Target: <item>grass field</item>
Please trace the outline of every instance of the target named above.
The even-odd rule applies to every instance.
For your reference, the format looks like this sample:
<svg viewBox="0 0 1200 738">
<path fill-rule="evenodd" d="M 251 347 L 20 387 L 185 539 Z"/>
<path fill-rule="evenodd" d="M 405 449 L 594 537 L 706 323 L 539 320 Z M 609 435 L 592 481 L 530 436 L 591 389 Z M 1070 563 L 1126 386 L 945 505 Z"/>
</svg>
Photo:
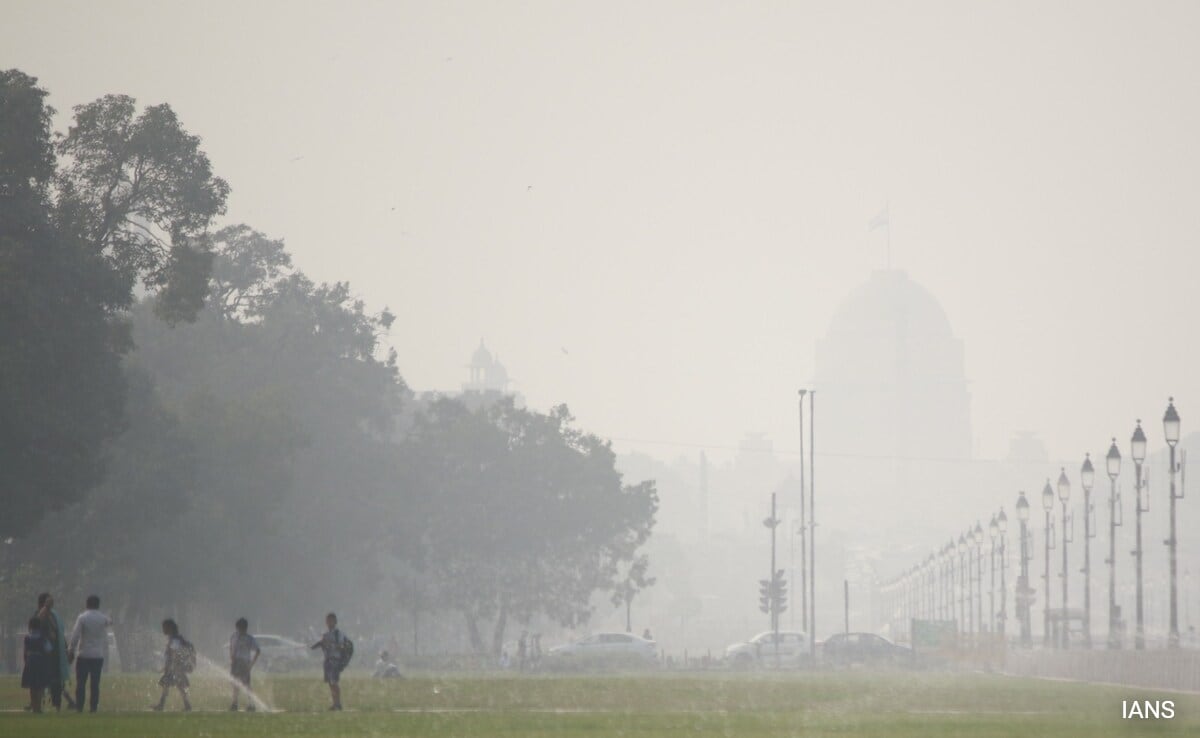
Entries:
<svg viewBox="0 0 1200 738">
<path fill-rule="evenodd" d="M 214 679 L 195 678 L 194 713 L 151 713 L 145 709 L 158 697 L 153 677 L 105 676 L 100 715 L 22 713 L 26 696 L 15 677 L 0 678 L 0 735 L 24 738 L 112 737 L 325 736 L 797 736 L 1015 736 L 1200 735 L 1200 697 L 1152 693 L 1115 687 L 1026 680 L 979 674 L 887 673 L 817 673 L 766 675 L 710 673 L 690 675 L 563 677 L 487 677 L 464 675 L 428 676 L 386 681 L 344 679 L 346 713 L 327 713 L 328 691 L 315 677 L 287 676 L 260 680 L 261 695 L 279 712 L 268 714 L 228 713 L 228 693 Z M 1121 704 L 1124 699 L 1174 699 L 1176 717 L 1172 720 L 1122 721 Z M 174 694 L 167 709 L 180 709 Z"/>
</svg>

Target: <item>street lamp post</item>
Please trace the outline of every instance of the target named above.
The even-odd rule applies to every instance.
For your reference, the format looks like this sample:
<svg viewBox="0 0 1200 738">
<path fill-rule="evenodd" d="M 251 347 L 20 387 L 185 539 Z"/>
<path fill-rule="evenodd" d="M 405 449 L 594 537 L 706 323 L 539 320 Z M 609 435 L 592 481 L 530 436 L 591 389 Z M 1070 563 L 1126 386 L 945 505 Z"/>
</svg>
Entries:
<svg viewBox="0 0 1200 738">
<path fill-rule="evenodd" d="M 1090 576 L 1090 540 L 1095 534 L 1095 530 L 1092 524 L 1093 508 L 1090 496 L 1094 482 L 1094 468 L 1090 460 L 1090 454 L 1085 454 L 1085 459 L 1081 467 L 1081 483 L 1084 493 L 1085 530 L 1084 551 L 1084 565 L 1081 571 L 1084 575 L 1084 608 L 1083 623 L 1085 648 L 1091 649 L 1092 645 L 1091 635 Z"/>
<path fill-rule="evenodd" d="M 1030 508 L 1024 492 L 1020 492 L 1016 507 L 1016 511 L 1020 527 L 1020 573 L 1018 579 L 1017 590 L 1018 594 L 1016 601 L 1021 630 L 1021 644 L 1025 647 L 1030 647 L 1032 642 L 1031 627 L 1031 604 L 1028 592 L 1032 591 L 1029 585 L 1029 563 L 1032 559 L 1031 547 L 1028 536 L 1028 522 L 1030 514 Z"/>
<path fill-rule="evenodd" d="M 1062 506 L 1062 583 L 1061 648 L 1067 649 L 1069 644 L 1068 595 L 1068 561 L 1069 543 L 1073 541 L 1068 526 L 1068 502 L 1070 494 L 1070 484 L 1063 467 L 1060 472 L 1060 476 L 1057 482 L 1058 495 Z M 1073 518 L 1070 523 L 1073 525 Z"/>
<path fill-rule="evenodd" d="M 960 534 L 957 543 L 957 549 L 959 556 L 958 574 L 959 578 L 959 632 L 963 634 L 965 628 L 968 624 L 966 613 L 967 590 L 966 561 L 967 545 L 964 536 Z"/>
<path fill-rule="evenodd" d="M 1143 505 L 1143 493 L 1142 466 L 1145 459 L 1147 441 L 1139 419 L 1131 439 L 1131 456 L 1135 465 L 1135 495 L 1137 503 L 1135 521 L 1135 542 L 1136 547 L 1134 551 L 1136 584 L 1135 604 L 1136 618 L 1135 650 L 1145 650 L 1144 627 L 1142 545 L 1142 513 L 1148 511 L 1148 498 Z"/>
<path fill-rule="evenodd" d="M 1108 649 L 1116 649 L 1120 647 L 1118 624 L 1120 617 L 1116 599 L 1115 576 L 1116 530 L 1122 523 L 1116 481 L 1120 473 L 1121 457 L 1116 442 L 1114 437 L 1106 458 L 1106 472 L 1110 479 L 1110 538 L 1109 555 L 1106 562 L 1109 566 L 1109 605 L 1108 628 Z"/>
<path fill-rule="evenodd" d="M 1007 613 L 1007 579 L 1006 575 L 1007 567 L 1007 548 L 1006 539 L 1008 518 L 1006 514 L 1002 508 L 997 518 L 1000 545 L 999 549 L 1001 582 L 1000 589 L 1001 601 L 999 615 L 999 632 L 1003 642 L 1006 635 Z"/>
<path fill-rule="evenodd" d="M 982 627 L 983 623 L 982 614 L 982 546 L 984 535 L 980 524 L 978 520 L 973 533 L 973 539 L 975 551 L 976 567 L 976 586 L 975 590 L 976 598 L 976 621 L 975 634 L 982 635 Z"/>
<path fill-rule="evenodd" d="M 1176 500 L 1183 495 L 1176 493 L 1176 474 L 1178 470 L 1175 458 L 1175 453 L 1180 434 L 1180 418 L 1173 404 L 1173 398 L 1169 398 L 1169 403 L 1163 419 L 1165 439 L 1169 447 L 1170 527 L 1170 536 L 1166 543 L 1169 550 L 1169 573 L 1170 583 L 1168 647 L 1176 650 L 1179 646 L 1177 582 Z"/>
<path fill-rule="evenodd" d="M 996 608 L 995 604 L 996 584 L 996 561 L 997 545 L 999 534 L 999 525 L 994 514 L 989 524 L 990 551 L 989 562 L 990 583 L 989 596 L 989 633 L 996 633 Z"/>
<path fill-rule="evenodd" d="M 1045 547 L 1044 562 L 1045 570 L 1044 574 L 1045 590 L 1044 615 L 1044 647 L 1049 647 L 1051 643 L 1050 598 L 1050 552 L 1054 546 L 1052 542 L 1052 514 L 1054 498 L 1054 493 L 1047 478 L 1042 494 L 1042 501 L 1045 514 Z"/>
</svg>

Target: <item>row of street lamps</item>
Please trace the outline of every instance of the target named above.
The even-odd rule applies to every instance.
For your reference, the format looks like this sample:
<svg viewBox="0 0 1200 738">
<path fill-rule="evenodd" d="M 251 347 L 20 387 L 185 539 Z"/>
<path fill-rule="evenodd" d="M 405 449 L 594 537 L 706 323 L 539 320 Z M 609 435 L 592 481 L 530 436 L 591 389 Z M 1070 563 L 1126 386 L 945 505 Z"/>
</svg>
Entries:
<svg viewBox="0 0 1200 738">
<path fill-rule="evenodd" d="M 884 595 L 894 597 L 894 609 L 903 619 L 920 618 L 957 620 L 960 632 L 969 635 L 983 633 L 982 566 L 984 534 L 979 522 L 882 588 Z M 1074 514 L 1070 511 L 1071 483 L 1063 467 L 1054 488 L 1048 478 L 1041 494 L 1044 517 L 1044 646 L 1069 647 L 1069 544 L 1074 542 Z M 1169 537 L 1163 542 L 1168 546 L 1170 590 L 1168 648 L 1179 647 L 1177 568 L 1176 501 L 1185 495 L 1174 479 L 1183 466 L 1176 461 L 1176 448 L 1180 438 L 1180 419 L 1171 397 L 1163 419 L 1164 437 L 1169 449 L 1170 495 Z M 1147 438 L 1138 419 L 1130 444 L 1130 456 L 1134 463 L 1136 505 L 1135 532 L 1136 624 L 1135 649 L 1145 649 L 1143 574 L 1142 514 L 1149 511 L 1148 473 L 1144 466 L 1147 450 Z M 1122 459 L 1115 437 L 1105 457 L 1105 470 L 1110 480 L 1109 511 L 1109 592 L 1108 648 L 1121 648 L 1121 616 L 1116 601 L 1116 528 L 1123 526 L 1121 499 L 1117 486 Z M 989 522 L 990 554 L 989 631 L 1004 637 L 1007 618 L 1007 516 L 1002 508 Z M 1021 627 L 1020 642 L 1028 647 L 1032 641 L 1030 612 L 1036 591 L 1029 585 L 1029 564 L 1033 560 L 1029 502 L 1022 491 L 1014 507 L 1020 526 L 1019 574 L 1013 594 Z M 1095 510 L 1091 495 L 1096 471 L 1088 454 L 1080 467 L 1080 484 L 1084 492 L 1083 608 L 1080 616 L 1085 647 L 1091 648 L 1091 573 L 1090 540 L 1096 536 Z M 1050 558 L 1055 548 L 1062 549 L 1061 600 L 1058 629 L 1052 624 Z M 1056 532 L 1054 513 L 1056 495 L 1061 507 L 1061 540 Z M 997 568 L 1000 576 L 999 609 L 996 605 Z M 958 610 L 955 618 L 956 594 Z"/>
</svg>

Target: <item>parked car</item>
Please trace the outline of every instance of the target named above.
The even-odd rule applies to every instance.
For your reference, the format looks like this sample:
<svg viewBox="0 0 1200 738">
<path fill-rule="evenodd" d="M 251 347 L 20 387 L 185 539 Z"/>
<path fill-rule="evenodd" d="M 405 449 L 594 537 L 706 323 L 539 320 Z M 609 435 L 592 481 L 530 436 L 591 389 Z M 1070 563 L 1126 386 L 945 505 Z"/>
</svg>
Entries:
<svg viewBox="0 0 1200 738">
<path fill-rule="evenodd" d="M 911 648 L 897 644 L 881 636 L 871 633 L 840 633 L 832 635 L 825 640 L 821 648 L 821 658 L 824 663 L 837 667 L 847 667 L 859 665 L 870 666 L 900 666 L 911 665 L 915 659 Z"/>
<path fill-rule="evenodd" d="M 256 668 L 265 671 L 285 671 L 316 663 L 318 657 L 308 646 L 292 639 L 277 635 L 264 634 L 254 636 L 261 650 L 261 654 Z"/>
<path fill-rule="evenodd" d="M 727 661 L 730 665 L 741 668 L 758 667 L 785 667 L 798 668 L 811 663 L 811 645 L 807 634 L 796 631 L 779 631 L 778 652 L 775 647 L 775 632 L 765 631 L 746 641 L 733 644 L 726 648 L 725 655 Z"/>
<path fill-rule="evenodd" d="M 614 633 L 610 632 L 593 634 L 575 642 L 553 647 L 548 652 L 548 657 L 560 664 L 566 663 L 619 665 L 623 663 L 634 665 L 644 665 L 657 662 L 658 650 L 657 643 L 630 633 Z"/>
</svg>

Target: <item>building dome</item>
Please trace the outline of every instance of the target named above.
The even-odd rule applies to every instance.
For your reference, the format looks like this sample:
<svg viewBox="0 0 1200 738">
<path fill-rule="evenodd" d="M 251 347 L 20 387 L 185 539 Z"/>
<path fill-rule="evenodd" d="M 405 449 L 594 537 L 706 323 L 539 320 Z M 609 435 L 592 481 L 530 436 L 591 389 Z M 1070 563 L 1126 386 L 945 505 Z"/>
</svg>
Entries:
<svg viewBox="0 0 1200 738">
<path fill-rule="evenodd" d="M 817 399 L 820 446 L 837 460 L 826 464 L 827 474 L 839 479 L 852 499 L 874 489 L 883 499 L 909 500 L 917 510 L 929 510 L 939 497 L 923 498 L 940 489 L 943 493 L 952 476 L 945 461 L 967 461 L 972 455 L 970 400 L 964 368 L 963 347 L 935 296 L 899 270 L 874 271 L 867 282 L 852 292 L 836 311 L 825 336 L 817 342 L 814 383 Z M 897 509 L 888 508 L 887 516 L 898 515 Z"/>
<path fill-rule="evenodd" d="M 907 325 L 907 329 L 944 337 L 952 336 L 950 324 L 938 301 L 924 288 L 909 278 L 905 272 L 898 270 L 881 270 L 873 272 L 868 282 L 859 287 L 840 305 L 831 322 L 829 335 L 864 334 L 870 335 L 894 332 L 902 322 Z"/>
<path fill-rule="evenodd" d="M 472 368 L 487 369 L 491 367 L 494 361 L 491 353 L 486 348 L 482 339 L 479 345 L 472 355 L 471 361 L 469 366 Z"/>
</svg>

